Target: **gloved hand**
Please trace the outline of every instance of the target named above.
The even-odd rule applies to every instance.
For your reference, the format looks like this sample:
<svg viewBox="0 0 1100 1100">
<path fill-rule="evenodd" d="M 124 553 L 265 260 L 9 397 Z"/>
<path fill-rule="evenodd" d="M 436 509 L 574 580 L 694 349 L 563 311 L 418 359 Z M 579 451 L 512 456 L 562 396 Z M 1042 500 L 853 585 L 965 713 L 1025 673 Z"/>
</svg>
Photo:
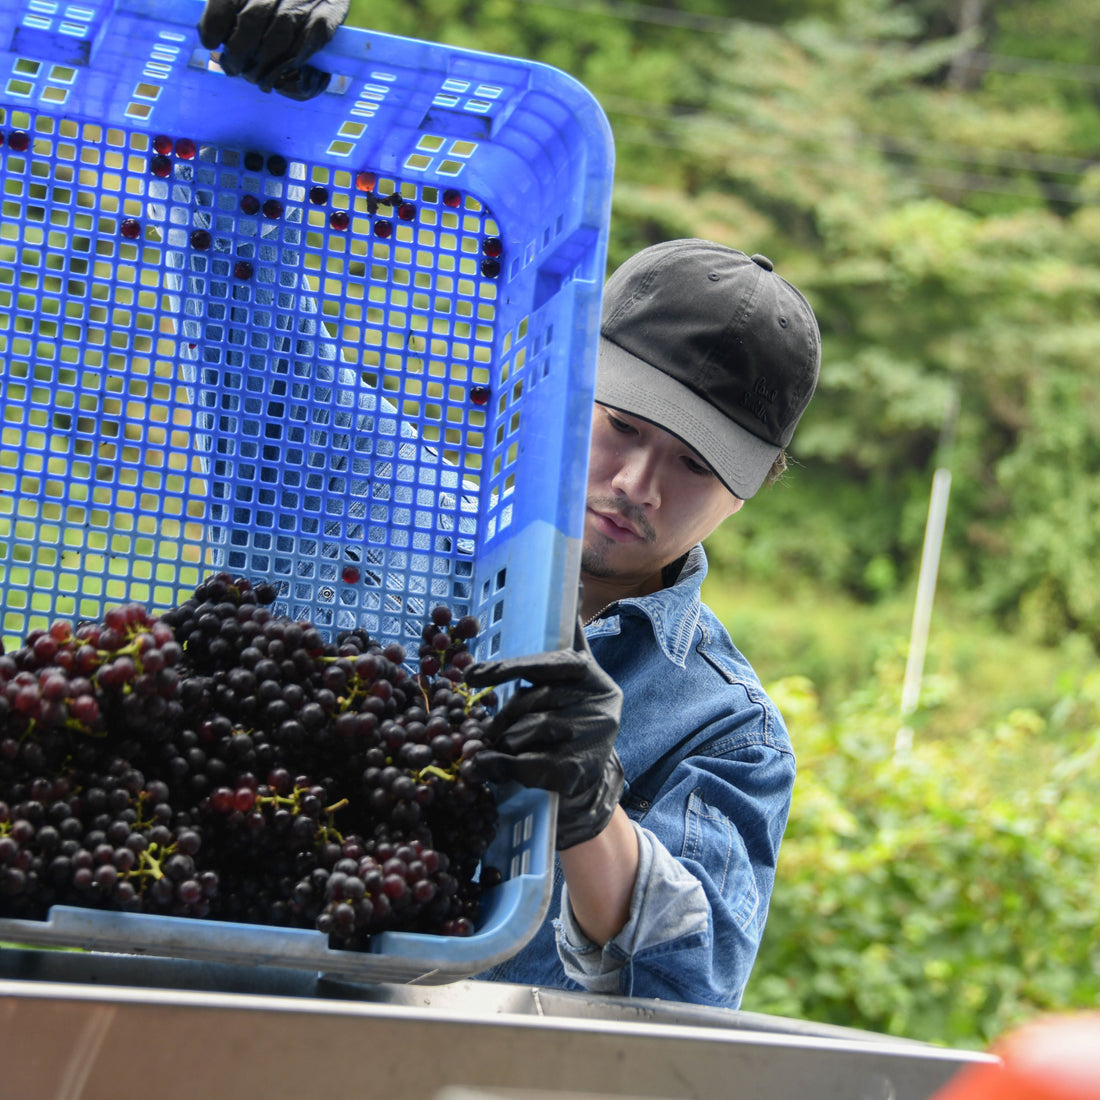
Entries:
<svg viewBox="0 0 1100 1100">
<path fill-rule="evenodd" d="M 267 92 L 274 90 L 295 100 L 306 100 L 322 92 L 328 84 L 331 75 L 306 64 L 307 59 L 329 42 L 347 15 L 350 0 L 208 0 L 197 27 L 202 45 L 212 50 L 222 45 L 220 65 L 228 75 L 241 75 Z"/>
<path fill-rule="evenodd" d="M 533 686 L 518 688 L 494 718 L 488 733 L 489 744 L 476 757 L 481 774 L 494 781 L 514 780 L 525 786 L 557 791 L 559 798 L 556 845 L 560 851 L 597 836 L 608 825 L 623 790 L 623 769 L 614 748 L 622 706 L 622 691 L 592 657 L 579 619 L 572 648 L 521 658 L 483 662 L 466 669 L 465 682 L 474 687 L 495 686 L 512 679 L 525 679 Z"/>
</svg>

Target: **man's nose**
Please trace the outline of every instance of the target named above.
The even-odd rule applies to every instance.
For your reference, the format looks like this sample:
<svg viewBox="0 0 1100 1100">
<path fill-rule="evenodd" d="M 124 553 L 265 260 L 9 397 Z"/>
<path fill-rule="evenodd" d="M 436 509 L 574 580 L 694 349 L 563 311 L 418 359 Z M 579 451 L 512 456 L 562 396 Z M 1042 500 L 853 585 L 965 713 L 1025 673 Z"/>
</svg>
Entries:
<svg viewBox="0 0 1100 1100">
<path fill-rule="evenodd" d="M 638 505 L 655 506 L 660 503 L 659 466 L 652 453 L 642 448 L 634 448 L 624 457 L 612 482 L 612 487 L 623 494 L 633 503 Z"/>
</svg>

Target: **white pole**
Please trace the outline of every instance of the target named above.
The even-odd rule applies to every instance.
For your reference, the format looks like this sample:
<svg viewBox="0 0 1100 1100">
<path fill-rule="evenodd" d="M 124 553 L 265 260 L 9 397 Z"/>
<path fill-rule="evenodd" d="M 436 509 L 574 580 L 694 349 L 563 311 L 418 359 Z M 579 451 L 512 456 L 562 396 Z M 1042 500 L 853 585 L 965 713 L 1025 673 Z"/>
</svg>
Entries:
<svg viewBox="0 0 1100 1100">
<path fill-rule="evenodd" d="M 913 730 L 908 720 L 918 707 L 933 604 L 952 476 L 946 460 L 951 448 L 958 411 L 957 395 L 953 392 L 945 412 L 940 449 L 940 464 L 934 474 L 922 553 L 907 662 L 902 691 L 900 714 L 902 722 L 895 739 L 894 758 L 898 763 L 907 756 L 912 746 Z"/>
</svg>

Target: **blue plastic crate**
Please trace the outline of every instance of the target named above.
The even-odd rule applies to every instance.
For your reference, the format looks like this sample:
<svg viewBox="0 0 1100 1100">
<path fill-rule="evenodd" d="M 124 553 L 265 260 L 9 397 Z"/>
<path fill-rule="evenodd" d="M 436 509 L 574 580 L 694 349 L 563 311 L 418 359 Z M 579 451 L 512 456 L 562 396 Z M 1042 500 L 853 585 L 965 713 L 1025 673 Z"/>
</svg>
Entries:
<svg viewBox="0 0 1100 1100">
<path fill-rule="evenodd" d="M 417 639 L 427 610 L 439 602 L 481 618 L 480 656 L 520 654 L 567 644 L 572 632 L 613 159 L 609 127 L 592 95 L 564 73 L 534 63 L 345 28 L 313 63 L 333 74 L 326 93 L 300 104 L 226 77 L 196 35 L 202 0 L 118 0 L 114 3 L 0 0 L 0 627 L 7 646 L 56 619 L 99 618 L 106 608 L 132 599 L 159 610 L 185 599 L 201 577 L 219 568 L 276 584 L 279 613 L 310 620 L 329 633 L 360 626 L 387 640 Z M 537 795 L 523 815 L 546 843 L 547 796 Z M 543 852 L 529 878 L 541 898 L 550 859 Z M 477 944 L 463 947 L 463 973 L 479 969 Z M 420 973 L 414 951 L 403 972 Z"/>
<path fill-rule="evenodd" d="M 569 77 L 544 66 L 344 28 L 317 62 L 335 73 L 328 92 L 300 105 L 222 75 L 194 32 L 201 0 L 66 4 L 42 0 L 0 0 L 5 52 L 0 55 L 0 359 L 4 431 L 0 456 L 0 598 L 8 642 L 55 617 L 88 618 L 125 599 L 165 608 L 214 567 L 278 583 L 285 612 L 332 630 L 362 625 L 392 640 L 417 635 L 425 606 L 444 601 L 491 626 L 487 653 L 534 651 L 569 639 L 601 288 L 613 158 L 606 121 L 592 97 Z M 522 600 L 522 613 L 508 614 L 510 592 Z"/>
</svg>

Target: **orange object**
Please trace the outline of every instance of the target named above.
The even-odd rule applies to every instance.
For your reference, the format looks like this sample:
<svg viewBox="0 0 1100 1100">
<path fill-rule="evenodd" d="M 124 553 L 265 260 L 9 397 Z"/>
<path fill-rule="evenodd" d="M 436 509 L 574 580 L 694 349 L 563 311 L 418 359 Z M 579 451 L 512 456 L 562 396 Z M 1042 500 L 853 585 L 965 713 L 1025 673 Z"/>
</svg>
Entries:
<svg viewBox="0 0 1100 1100">
<path fill-rule="evenodd" d="M 1001 1059 L 1001 1065 L 984 1064 L 967 1067 L 929 1100 L 1098 1100 L 1100 1096 L 1100 1011 L 1041 1017 L 1009 1033 L 994 1045 L 991 1052 Z"/>
</svg>

